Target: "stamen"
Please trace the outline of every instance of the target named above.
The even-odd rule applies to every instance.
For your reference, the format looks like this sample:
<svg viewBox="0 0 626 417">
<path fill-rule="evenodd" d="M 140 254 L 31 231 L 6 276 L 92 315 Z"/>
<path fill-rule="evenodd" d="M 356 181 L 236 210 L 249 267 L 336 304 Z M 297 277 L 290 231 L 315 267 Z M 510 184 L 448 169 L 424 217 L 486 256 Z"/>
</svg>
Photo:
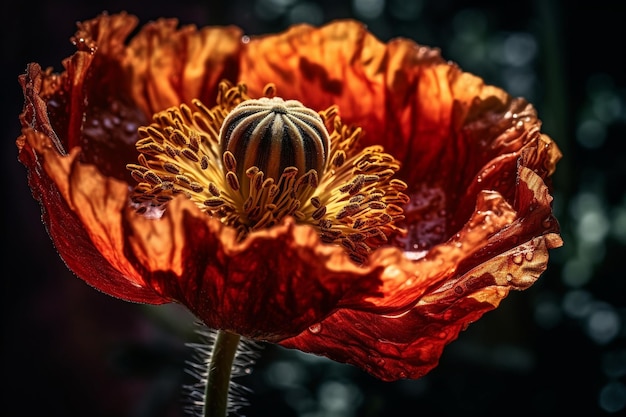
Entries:
<svg viewBox="0 0 626 417">
<path fill-rule="evenodd" d="M 139 152 L 138 163 L 126 165 L 131 175 L 138 183 L 130 199 L 138 213 L 149 213 L 153 207 L 161 209 L 179 193 L 189 198 L 203 211 L 235 229 L 239 239 L 244 239 L 251 231 L 274 226 L 288 215 L 317 229 L 322 242 L 344 246 L 353 262 L 366 263 L 370 251 L 389 240 L 389 236 L 406 233 L 398 224 L 404 219 L 402 206 L 408 202 L 406 182 L 393 178 L 401 164 L 379 146 L 372 146 L 356 151 L 357 144 L 363 133 L 361 129 L 342 124 L 336 105 L 318 113 L 293 100 L 284 100 L 276 96 L 274 84 L 267 84 L 262 99 L 251 99 L 244 84 L 233 85 L 223 81 L 219 86 L 216 105 L 210 109 L 198 100 L 154 114 L 152 125 L 140 128 L 136 146 Z"/>
</svg>

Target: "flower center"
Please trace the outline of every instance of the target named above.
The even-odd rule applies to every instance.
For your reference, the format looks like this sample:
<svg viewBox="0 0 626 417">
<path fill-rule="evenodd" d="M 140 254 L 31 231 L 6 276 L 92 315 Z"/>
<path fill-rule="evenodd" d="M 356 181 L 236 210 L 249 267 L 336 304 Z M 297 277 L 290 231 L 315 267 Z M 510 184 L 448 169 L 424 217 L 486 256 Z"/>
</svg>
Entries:
<svg viewBox="0 0 626 417">
<path fill-rule="evenodd" d="M 289 172 L 295 168 L 301 174 L 321 176 L 325 169 L 330 142 L 329 135 L 318 113 L 302 105 L 299 101 L 291 100 L 285 101 L 280 97 L 264 98 L 246 100 L 235 107 L 228 115 L 221 126 L 220 137 L 220 145 L 221 151 L 229 161 L 237 161 L 237 167 L 230 167 L 237 177 L 244 180 L 241 188 L 245 191 L 248 187 L 246 171 L 253 167 L 263 172 L 266 178 L 278 179 L 287 168 Z"/>
<path fill-rule="evenodd" d="M 293 216 L 297 222 L 311 225 L 317 229 L 323 242 L 342 245 L 356 263 L 364 263 L 372 249 L 384 244 L 390 236 L 406 232 L 396 224 L 404 218 L 402 206 L 408 202 L 405 183 L 392 177 L 400 168 L 399 162 L 377 145 L 358 150 L 357 145 L 362 130 L 341 124 L 336 105 L 318 113 L 295 100 L 284 100 L 275 96 L 273 84 L 265 87 L 264 97 L 256 99 L 249 98 L 245 84 L 233 85 L 223 81 L 220 85 L 216 106 L 208 108 L 198 100 L 192 100 L 193 108 L 185 104 L 155 114 L 151 125 L 139 128 L 138 163 L 126 165 L 138 183 L 130 199 L 139 213 L 148 213 L 165 209 L 166 203 L 180 193 L 191 199 L 200 209 L 238 231 L 239 238 L 243 239 L 252 231 L 273 226 L 287 216 Z"/>
</svg>

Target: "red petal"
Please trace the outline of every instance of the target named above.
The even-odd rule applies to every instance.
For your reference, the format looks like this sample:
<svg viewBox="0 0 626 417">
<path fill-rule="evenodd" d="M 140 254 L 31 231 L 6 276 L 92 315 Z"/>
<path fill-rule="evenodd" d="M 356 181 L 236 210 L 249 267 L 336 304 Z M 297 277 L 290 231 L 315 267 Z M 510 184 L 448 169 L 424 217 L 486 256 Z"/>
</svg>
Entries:
<svg viewBox="0 0 626 417">
<path fill-rule="evenodd" d="M 377 264 L 388 266 L 382 274 L 384 296 L 381 300 L 367 299 L 381 307 L 388 307 L 382 312 L 363 306 L 358 309 L 340 309 L 312 329 L 280 343 L 284 346 L 295 348 L 359 366 L 383 380 L 420 377 L 436 366 L 444 346 L 456 338 L 461 331 L 487 311 L 495 308 L 511 289 L 522 290 L 533 284 L 547 267 L 548 249 L 560 246 L 562 241 L 556 232 L 559 228 L 551 213 L 551 198 L 541 178 L 528 168 L 520 167 L 517 203 L 525 217 L 521 217 L 496 193 L 482 193 L 472 218 L 455 237 L 443 244 L 435 246 L 421 259 L 411 262 L 389 253 L 387 260 L 382 250 Z M 391 312 L 390 302 L 405 307 Z"/>
<path fill-rule="evenodd" d="M 124 258 L 115 256 L 116 252 L 122 252 L 121 219 L 121 211 L 127 204 L 126 195 L 127 185 L 98 175 L 93 166 L 76 164 L 77 148 L 70 156 L 60 157 L 49 138 L 28 128 L 17 142 L 20 148 L 19 159 L 28 168 L 29 182 L 34 197 L 40 202 L 42 210 L 42 218 L 59 253 L 69 268 L 88 283 L 98 289 L 110 295 L 131 301 L 158 304 L 171 301 L 145 286 L 143 280 Z M 93 217 L 93 222 L 86 224 L 86 219 L 80 216 L 79 212 Z"/>
<path fill-rule="evenodd" d="M 177 199 L 172 202 L 170 208 L 160 222 L 134 220 L 129 239 L 129 256 L 150 285 L 161 293 L 174 298 L 186 306 L 209 327 L 230 330 L 255 339 L 277 341 L 299 333 L 351 299 L 362 300 L 364 294 L 374 294 L 379 284 L 378 271 L 363 270 L 354 265 L 340 248 L 320 244 L 317 234 L 311 227 L 293 225 L 291 221 L 279 226 L 253 233 L 241 244 L 235 243 L 235 231 L 209 218 L 186 199 Z"/>
</svg>

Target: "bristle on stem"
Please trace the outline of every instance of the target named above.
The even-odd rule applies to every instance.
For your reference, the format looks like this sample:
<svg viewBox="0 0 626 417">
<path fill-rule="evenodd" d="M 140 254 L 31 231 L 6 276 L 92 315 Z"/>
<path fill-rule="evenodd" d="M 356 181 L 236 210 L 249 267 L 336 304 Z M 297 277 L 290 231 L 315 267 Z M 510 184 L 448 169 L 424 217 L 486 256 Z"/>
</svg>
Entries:
<svg viewBox="0 0 626 417">
<path fill-rule="evenodd" d="M 183 387 L 186 414 L 193 417 L 211 417 L 242 416 L 241 409 L 250 404 L 246 398 L 251 390 L 232 379 L 250 374 L 258 356 L 260 345 L 256 342 L 242 338 L 238 335 L 229 332 L 212 330 L 199 323 L 197 333 L 200 337 L 200 341 L 185 345 L 193 350 L 192 359 L 186 362 L 187 366 L 185 371 L 194 378 L 195 382 Z"/>
</svg>

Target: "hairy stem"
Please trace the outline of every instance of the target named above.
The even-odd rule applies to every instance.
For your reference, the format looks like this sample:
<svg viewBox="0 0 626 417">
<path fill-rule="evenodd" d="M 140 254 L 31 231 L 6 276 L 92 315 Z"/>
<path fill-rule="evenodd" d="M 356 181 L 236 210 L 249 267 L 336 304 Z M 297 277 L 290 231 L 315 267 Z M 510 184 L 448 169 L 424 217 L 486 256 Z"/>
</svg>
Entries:
<svg viewBox="0 0 626 417">
<path fill-rule="evenodd" d="M 208 370 L 207 379 L 204 396 L 204 404 L 203 417 L 226 417 L 228 412 L 228 398 L 233 362 L 236 355 L 237 349 L 240 339 L 239 335 L 225 331 L 220 330 L 217 335 L 211 356 Z"/>
</svg>

